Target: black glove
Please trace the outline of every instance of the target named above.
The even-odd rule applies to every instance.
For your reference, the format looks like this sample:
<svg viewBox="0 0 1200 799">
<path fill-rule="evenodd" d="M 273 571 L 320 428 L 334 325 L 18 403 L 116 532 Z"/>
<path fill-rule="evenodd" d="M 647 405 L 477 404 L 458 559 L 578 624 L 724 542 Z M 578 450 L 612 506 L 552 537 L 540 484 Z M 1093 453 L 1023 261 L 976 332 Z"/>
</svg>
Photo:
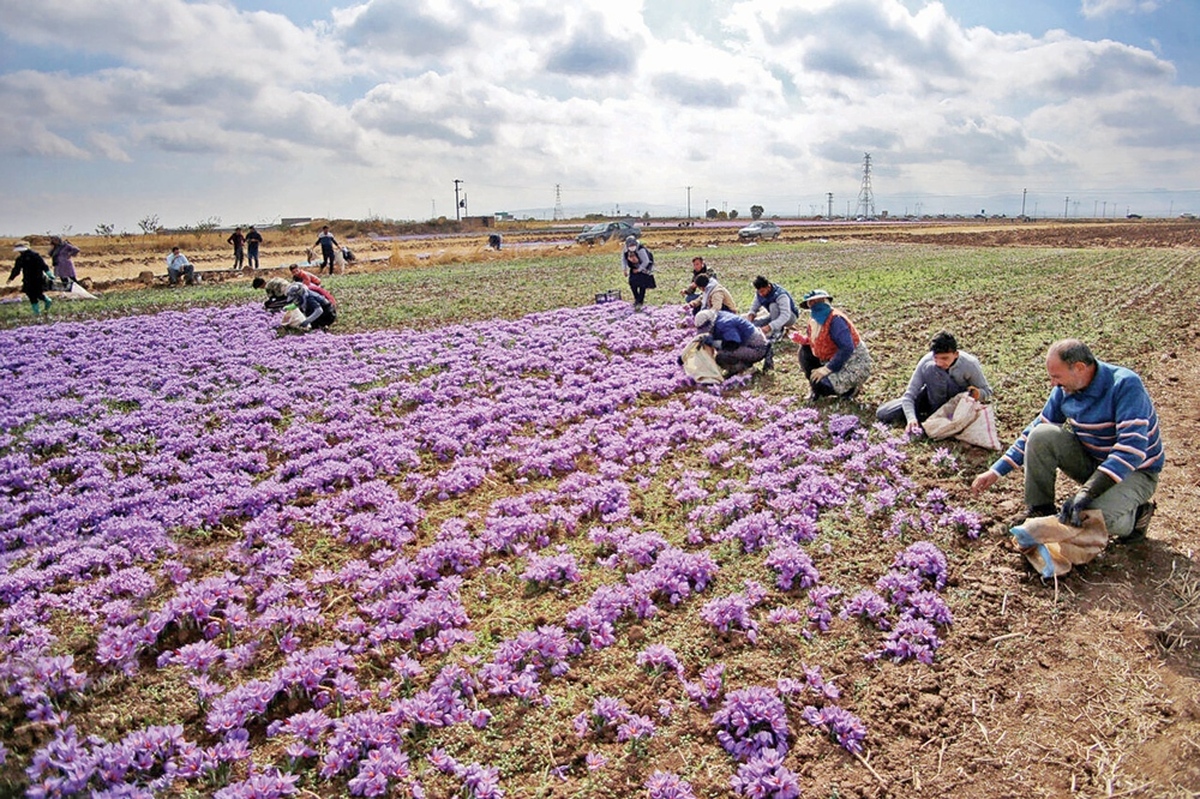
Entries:
<svg viewBox="0 0 1200 799">
<path fill-rule="evenodd" d="M 1059 521 L 1074 527 L 1081 527 L 1081 512 L 1089 508 L 1093 499 L 1087 492 L 1081 491 L 1072 498 L 1064 502 L 1058 516 Z"/>
</svg>

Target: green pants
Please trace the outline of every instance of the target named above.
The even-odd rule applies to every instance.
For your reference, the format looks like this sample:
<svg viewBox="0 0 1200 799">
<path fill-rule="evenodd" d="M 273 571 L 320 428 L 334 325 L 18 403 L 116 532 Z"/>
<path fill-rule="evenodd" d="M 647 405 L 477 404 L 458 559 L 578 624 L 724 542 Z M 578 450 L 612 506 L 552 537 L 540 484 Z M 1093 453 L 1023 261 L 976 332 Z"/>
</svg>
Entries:
<svg viewBox="0 0 1200 799">
<path fill-rule="evenodd" d="M 1025 501 L 1028 506 L 1057 505 L 1055 498 L 1055 486 L 1058 469 L 1079 483 L 1084 483 L 1091 477 L 1098 465 L 1097 461 L 1085 450 L 1071 431 L 1059 425 L 1044 423 L 1034 427 L 1027 438 L 1025 449 Z M 1138 507 L 1149 501 L 1157 487 L 1160 473 L 1137 471 L 1111 487 L 1093 501 L 1091 507 L 1102 512 L 1109 535 L 1126 537 L 1132 530 Z"/>
</svg>

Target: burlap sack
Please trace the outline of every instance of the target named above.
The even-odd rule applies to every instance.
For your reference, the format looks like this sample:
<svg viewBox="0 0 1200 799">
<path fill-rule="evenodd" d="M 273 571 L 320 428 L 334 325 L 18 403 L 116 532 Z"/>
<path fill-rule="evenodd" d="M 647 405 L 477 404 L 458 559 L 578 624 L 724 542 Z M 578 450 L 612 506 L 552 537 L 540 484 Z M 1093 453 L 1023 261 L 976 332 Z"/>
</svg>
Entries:
<svg viewBox="0 0 1200 799">
<path fill-rule="evenodd" d="M 934 412 L 922 425 L 926 434 L 930 439 L 939 440 L 954 438 L 969 444 L 992 450 L 1001 450 L 1001 444 L 996 429 L 994 409 L 989 405 L 985 405 L 976 400 L 965 391 L 954 396 Z"/>
<path fill-rule="evenodd" d="M 1082 526 L 1074 527 L 1063 523 L 1055 516 L 1028 519 L 1021 525 L 1010 531 L 1019 550 L 1043 577 L 1047 578 L 1068 573 L 1073 566 L 1090 562 L 1104 549 L 1108 541 L 1108 532 L 1101 512 L 1097 510 L 1085 510 L 1081 515 Z"/>
<path fill-rule="evenodd" d="M 701 346 L 699 336 L 686 346 L 680 357 L 685 372 L 698 383 L 705 385 L 720 384 L 724 379 L 724 371 L 716 362 L 710 348 Z"/>
</svg>

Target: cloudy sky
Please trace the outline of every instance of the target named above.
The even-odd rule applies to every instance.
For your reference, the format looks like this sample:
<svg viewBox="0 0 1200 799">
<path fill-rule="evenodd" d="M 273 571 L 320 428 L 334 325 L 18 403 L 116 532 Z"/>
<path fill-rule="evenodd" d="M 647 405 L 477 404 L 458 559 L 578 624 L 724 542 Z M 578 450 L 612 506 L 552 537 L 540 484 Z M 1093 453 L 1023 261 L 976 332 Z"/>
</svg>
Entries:
<svg viewBox="0 0 1200 799">
<path fill-rule="evenodd" d="M 1200 12 L 1198 0 L 374 0 L 345 5 L 311 0 L 0 0 L 0 235 L 93 231 L 102 223 L 133 232 L 151 214 L 165 225 L 270 223 L 284 217 L 423 219 L 455 215 L 455 180 L 472 216 L 504 211 L 550 219 L 558 195 L 566 213 L 702 214 L 705 206 L 746 214 L 753 203 L 780 217 L 819 212 L 857 212 L 865 154 L 870 152 L 875 209 L 892 213 L 1021 213 L 1078 216 L 1200 212 Z"/>
</svg>

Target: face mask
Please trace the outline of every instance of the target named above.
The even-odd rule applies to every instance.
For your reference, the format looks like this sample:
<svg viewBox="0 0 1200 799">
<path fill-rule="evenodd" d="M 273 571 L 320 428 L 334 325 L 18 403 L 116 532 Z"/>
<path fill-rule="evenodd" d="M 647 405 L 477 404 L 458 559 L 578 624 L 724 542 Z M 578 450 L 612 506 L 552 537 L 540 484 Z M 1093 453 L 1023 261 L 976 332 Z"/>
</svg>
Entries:
<svg viewBox="0 0 1200 799">
<path fill-rule="evenodd" d="M 819 324 L 824 324 L 832 312 L 832 307 L 826 302 L 821 302 L 810 309 L 810 313 L 813 319 Z"/>
</svg>

